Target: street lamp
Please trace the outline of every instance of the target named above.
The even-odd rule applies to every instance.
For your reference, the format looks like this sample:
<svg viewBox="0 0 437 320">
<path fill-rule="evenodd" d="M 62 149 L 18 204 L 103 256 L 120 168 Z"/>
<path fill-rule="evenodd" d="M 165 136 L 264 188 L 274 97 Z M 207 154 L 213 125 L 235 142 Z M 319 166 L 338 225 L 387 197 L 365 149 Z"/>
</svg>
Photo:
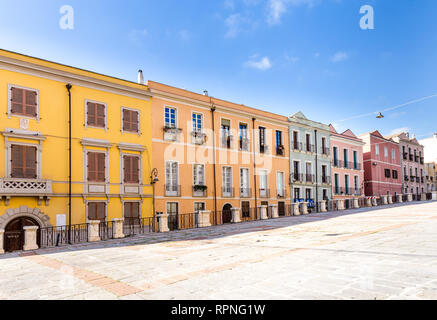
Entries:
<svg viewBox="0 0 437 320">
<path fill-rule="evenodd" d="M 159 182 L 158 176 L 158 172 L 157 168 L 153 168 L 151 172 L 150 180 L 150 184 L 152 185 L 152 197 L 153 209 L 153 231 L 155 231 L 155 222 L 156 218 L 155 211 L 155 185 L 158 181 Z"/>
</svg>

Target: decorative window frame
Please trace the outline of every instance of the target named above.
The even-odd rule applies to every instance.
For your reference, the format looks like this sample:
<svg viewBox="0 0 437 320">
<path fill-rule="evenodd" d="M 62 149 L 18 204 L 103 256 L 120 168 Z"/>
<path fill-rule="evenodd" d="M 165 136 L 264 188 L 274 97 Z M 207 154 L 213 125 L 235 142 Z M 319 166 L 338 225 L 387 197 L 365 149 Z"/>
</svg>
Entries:
<svg viewBox="0 0 437 320">
<path fill-rule="evenodd" d="M 242 170 L 247 170 L 248 172 L 247 183 L 248 181 L 246 188 L 250 190 L 251 188 L 251 177 L 250 168 L 248 167 L 239 167 L 238 173 L 239 175 L 239 191 L 242 187 L 242 183 L 241 174 Z"/>
<path fill-rule="evenodd" d="M 109 200 L 85 200 L 85 209 L 86 219 L 86 223 L 88 223 L 92 220 L 89 220 L 88 215 L 88 207 L 89 203 L 105 203 L 105 222 L 109 221 L 108 220 L 108 212 Z"/>
<path fill-rule="evenodd" d="M 93 185 L 99 186 L 104 185 L 104 194 L 109 194 L 110 178 L 109 174 L 110 170 L 109 165 L 109 150 L 113 145 L 107 141 L 104 140 L 88 139 L 85 138 L 80 141 L 83 146 L 83 179 L 84 183 L 83 184 L 84 188 L 83 192 L 88 195 L 91 194 L 100 194 L 100 192 L 89 192 L 89 186 Z M 88 182 L 88 159 L 87 152 L 105 153 L 105 182 Z M 103 148 L 107 150 L 94 149 L 97 148 Z"/>
<path fill-rule="evenodd" d="M 21 86 L 12 84 L 8 84 L 8 119 L 10 119 L 13 117 L 23 118 L 25 119 L 36 120 L 39 124 L 40 118 L 40 98 L 39 100 L 40 95 L 40 91 L 37 89 Z M 35 91 L 37 94 L 36 100 L 37 100 L 36 110 L 37 116 L 33 117 L 22 115 L 13 114 L 12 111 L 12 100 L 11 102 L 12 97 L 11 90 L 13 87 L 26 90 Z"/>
<path fill-rule="evenodd" d="M 165 160 L 164 163 L 164 176 L 165 182 L 164 187 L 166 188 L 166 187 L 169 183 L 167 179 L 166 169 L 167 167 L 167 163 L 177 163 L 177 181 L 176 186 L 179 190 L 179 195 L 181 195 L 181 191 L 179 188 L 181 182 L 180 179 L 180 161 L 174 160 Z M 164 196 L 167 197 L 175 197 L 171 195 L 169 196 L 168 196 L 164 188 Z M 171 202 L 176 202 L 174 201 L 168 201 Z M 178 210 L 180 209 L 178 206 Z"/>
<path fill-rule="evenodd" d="M 38 180 L 42 179 L 42 143 L 46 138 L 39 133 L 35 132 L 14 129 L 10 129 L 6 128 L 3 134 L 5 138 L 5 175 L 7 178 L 11 178 L 12 169 L 11 162 L 12 157 L 11 153 L 11 149 L 12 145 L 18 145 L 36 147 L 37 149 L 36 160 L 37 158 L 37 167 L 36 171 Z M 16 138 L 20 139 L 38 141 L 38 143 L 24 142 L 12 141 L 8 138 Z"/>
<path fill-rule="evenodd" d="M 141 136 L 141 111 L 138 109 L 121 106 L 121 117 L 120 115 L 121 123 L 121 133 L 124 134 L 124 133 L 137 135 L 140 136 Z M 123 111 L 126 110 L 133 111 L 138 113 L 138 131 L 136 132 L 124 130 L 123 125 Z"/>
<path fill-rule="evenodd" d="M 142 219 L 142 209 L 143 201 L 141 200 L 126 200 L 122 199 L 122 217 L 125 218 L 125 203 L 138 203 L 139 205 L 139 219 Z"/>
<path fill-rule="evenodd" d="M 85 99 L 84 108 L 85 108 L 84 119 L 84 125 L 85 129 L 91 128 L 105 130 L 106 133 L 108 130 L 108 108 L 107 103 L 106 103 L 99 101 L 89 99 Z M 88 105 L 89 101 L 90 103 L 94 103 L 104 105 L 105 109 L 105 126 L 104 128 L 90 125 L 88 125 Z"/>
<path fill-rule="evenodd" d="M 127 195 L 125 194 L 132 195 L 143 195 L 143 152 L 148 149 L 145 146 L 133 144 L 123 143 L 119 143 L 118 147 L 120 151 L 120 162 L 119 160 L 120 168 L 120 194 Z M 135 156 L 139 158 L 139 183 L 124 183 L 124 156 Z M 138 187 L 138 192 L 134 193 L 126 192 L 126 187 Z M 132 152 L 126 152 L 130 150 Z M 138 153 L 131 153 L 136 152 Z"/>
<path fill-rule="evenodd" d="M 174 109 L 175 111 L 175 128 L 179 128 L 178 122 L 179 120 L 179 112 L 178 108 L 174 106 L 168 105 L 165 104 L 163 110 L 163 122 L 164 126 L 166 126 L 165 115 L 165 109 L 167 108 Z"/>
<path fill-rule="evenodd" d="M 195 185 L 194 176 L 195 167 L 198 166 L 203 166 L 203 183 L 204 183 L 203 185 L 207 186 L 206 177 L 206 165 L 203 163 L 193 163 L 192 166 L 192 171 L 191 169 L 192 175 L 192 182 L 193 186 Z"/>
</svg>

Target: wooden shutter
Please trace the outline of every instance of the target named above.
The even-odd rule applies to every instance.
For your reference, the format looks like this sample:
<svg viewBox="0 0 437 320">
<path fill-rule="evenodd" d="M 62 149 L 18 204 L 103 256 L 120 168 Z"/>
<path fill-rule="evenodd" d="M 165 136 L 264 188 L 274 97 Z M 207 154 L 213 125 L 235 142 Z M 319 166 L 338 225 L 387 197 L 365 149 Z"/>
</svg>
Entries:
<svg viewBox="0 0 437 320">
<path fill-rule="evenodd" d="M 98 203 L 97 204 L 97 220 L 101 220 L 99 221 L 104 222 L 106 219 L 106 203 L 100 202 Z"/>
<path fill-rule="evenodd" d="M 25 150 L 25 162 L 24 177 L 27 178 L 31 179 L 35 179 L 37 178 L 36 167 L 37 162 L 36 161 L 36 147 L 30 147 L 28 146 L 24 148 Z"/>
<path fill-rule="evenodd" d="M 128 131 L 134 132 L 138 132 L 138 127 L 139 114 L 137 111 L 129 110 L 123 110 L 123 130 Z"/>
<path fill-rule="evenodd" d="M 138 132 L 139 126 L 139 112 L 135 111 L 131 111 L 131 128 L 133 132 Z"/>
<path fill-rule="evenodd" d="M 88 220 L 93 221 L 93 220 L 97 220 L 97 203 L 93 202 L 89 202 L 91 203 L 88 203 Z"/>
<path fill-rule="evenodd" d="M 131 131 L 130 115 L 130 111 L 125 109 L 123 111 L 123 130 L 126 131 Z"/>
<path fill-rule="evenodd" d="M 22 89 L 14 88 L 15 87 L 11 88 L 11 96 L 12 94 L 11 102 L 11 112 L 15 114 L 23 114 L 24 109 L 23 102 L 24 97 L 23 96 L 23 91 Z"/>
<path fill-rule="evenodd" d="M 92 152 L 88 152 L 88 181 L 95 181 L 97 180 L 96 165 L 96 156 L 97 154 Z"/>
<path fill-rule="evenodd" d="M 124 205 L 124 215 L 125 219 L 130 219 L 132 218 L 131 203 L 129 202 L 125 202 Z"/>
<path fill-rule="evenodd" d="M 23 178 L 24 176 L 24 164 L 23 160 L 24 156 L 24 147 L 19 145 L 12 145 L 11 150 L 11 177 L 14 178 Z"/>
<path fill-rule="evenodd" d="M 132 178 L 131 177 L 131 164 L 130 157 L 126 156 L 124 156 L 124 182 L 130 182 Z"/>
<path fill-rule="evenodd" d="M 103 153 L 98 153 L 97 156 L 97 181 L 101 182 L 105 182 L 105 168 L 106 170 L 105 163 L 105 154 Z"/>
<path fill-rule="evenodd" d="M 104 128 L 105 126 L 105 106 L 101 104 L 96 104 L 97 121 L 96 126 Z"/>
<path fill-rule="evenodd" d="M 87 125 L 92 125 L 92 126 L 96 124 L 96 108 L 94 103 L 88 102 L 87 105 Z"/>
<path fill-rule="evenodd" d="M 37 115 L 36 110 L 37 104 L 37 100 L 36 93 L 35 91 L 25 90 L 25 109 L 24 114 L 31 117 L 36 117 Z"/>
<path fill-rule="evenodd" d="M 135 156 L 124 156 L 124 182 L 135 183 L 139 183 L 139 158 Z"/>
<path fill-rule="evenodd" d="M 37 117 L 37 91 L 23 89 L 12 87 L 11 90 L 11 111 L 13 114 L 17 114 L 32 117 Z"/>
</svg>

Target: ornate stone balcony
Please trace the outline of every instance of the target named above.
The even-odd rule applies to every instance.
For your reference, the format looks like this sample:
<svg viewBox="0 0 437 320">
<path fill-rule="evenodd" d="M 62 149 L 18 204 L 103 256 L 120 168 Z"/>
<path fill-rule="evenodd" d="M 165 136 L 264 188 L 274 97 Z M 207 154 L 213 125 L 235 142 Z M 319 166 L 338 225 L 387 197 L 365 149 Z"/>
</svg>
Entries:
<svg viewBox="0 0 437 320">
<path fill-rule="evenodd" d="M 0 194 L 27 194 L 31 195 L 52 194 L 52 181 L 48 180 L 33 179 L 15 178 L 4 178 L 0 180 Z"/>
</svg>

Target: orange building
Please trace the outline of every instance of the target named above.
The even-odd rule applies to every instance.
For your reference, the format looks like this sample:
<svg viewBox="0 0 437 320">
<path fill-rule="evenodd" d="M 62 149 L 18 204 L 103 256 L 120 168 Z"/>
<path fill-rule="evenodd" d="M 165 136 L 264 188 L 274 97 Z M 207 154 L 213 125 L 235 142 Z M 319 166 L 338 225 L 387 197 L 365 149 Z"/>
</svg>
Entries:
<svg viewBox="0 0 437 320">
<path fill-rule="evenodd" d="M 153 164 L 158 171 L 158 181 L 155 185 L 155 211 L 169 214 L 169 220 L 173 216 L 207 210 L 212 211 L 217 223 L 226 223 L 232 220 L 231 208 L 240 208 L 243 220 L 257 215 L 254 209 L 262 205 L 277 206 L 279 215 L 285 215 L 290 203 L 289 178 L 289 146 L 288 121 L 286 117 L 218 99 L 208 96 L 207 91 L 203 95 L 148 80 L 148 84 L 152 97 L 152 128 Z"/>
</svg>

